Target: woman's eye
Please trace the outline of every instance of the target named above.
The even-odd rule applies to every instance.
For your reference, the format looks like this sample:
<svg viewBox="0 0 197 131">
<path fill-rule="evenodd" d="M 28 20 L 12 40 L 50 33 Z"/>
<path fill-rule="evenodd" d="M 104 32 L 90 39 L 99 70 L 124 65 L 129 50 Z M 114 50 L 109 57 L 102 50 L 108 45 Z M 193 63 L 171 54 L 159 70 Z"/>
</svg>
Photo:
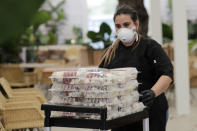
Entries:
<svg viewBox="0 0 197 131">
<path fill-rule="evenodd" d="M 118 24 L 116 24 L 116 28 L 120 28 L 120 25 Z"/>
<path fill-rule="evenodd" d="M 131 24 L 127 23 L 122 24 L 125 26 L 123 27 L 127 27 Z"/>
</svg>

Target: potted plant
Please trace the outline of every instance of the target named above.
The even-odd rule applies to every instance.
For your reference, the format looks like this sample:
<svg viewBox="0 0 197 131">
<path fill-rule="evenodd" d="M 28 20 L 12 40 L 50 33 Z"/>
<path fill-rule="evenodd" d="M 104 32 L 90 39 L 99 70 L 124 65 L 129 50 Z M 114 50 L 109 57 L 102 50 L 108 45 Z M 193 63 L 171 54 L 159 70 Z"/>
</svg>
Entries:
<svg viewBox="0 0 197 131">
<path fill-rule="evenodd" d="M 0 35 L 0 62 L 3 63 L 17 63 L 21 61 L 20 58 L 20 54 L 19 56 L 21 45 L 19 44 L 20 38 L 23 33 L 31 24 L 32 17 L 33 17 L 44 1 L 45 0 L 27 0 L 29 1 L 23 0 L 19 0 L 21 1 L 1 1 L 0 4 L 0 14 L 1 14 L 3 18 L 0 22 L 0 30 L 1 28 Z M 12 7 L 11 9 L 10 11 L 10 7 Z"/>
<path fill-rule="evenodd" d="M 27 57 L 27 62 L 32 62 L 37 61 L 37 57 L 38 47 L 41 45 L 52 45 L 57 43 L 57 34 L 56 36 L 57 30 L 58 22 L 65 18 L 63 9 L 60 9 L 60 7 L 64 4 L 65 0 L 61 0 L 56 6 L 54 6 L 49 2 L 51 1 L 47 1 L 48 6 L 49 4 L 50 10 L 47 10 L 41 9 L 38 11 L 37 11 L 32 20 L 30 26 L 22 36 L 21 39 L 20 43 L 27 48 L 27 53 L 26 51 Z M 47 30 L 47 32 L 43 33 L 40 29 L 41 26 Z"/>
<path fill-rule="evenodd" d="M 112 44 L 111 37 L 111 35 L 112 31 L 110 27 L 107 23 L 103 22 L 100 26 L 100 30 L 97 32 L 92 31 L 88 31 L 87 35 L 90 40 L 91 38 L 91 40 L 93 43 L 102 41 L 104 45 L 104 48 L 106 48 L 110 45 Z"/>
<path fill-rule="evenodd" d="M 92 31 L 88 31 L 87 35 L 89 39 L 92 39 L 90 40 L 94 43 L 102 41 L 104 45 L 104 49 L 105 49 L 112 44 L 111 37 L 112 31 L 110 27 L 107 23 L 103 22 L 100 26 L 100 30 L 97 32 Z M 98 65 L 102 56 L 103 52 L 103 50 L 92 50 L 91 52 L 93 59 L 93 65 Z"/>
</svg>

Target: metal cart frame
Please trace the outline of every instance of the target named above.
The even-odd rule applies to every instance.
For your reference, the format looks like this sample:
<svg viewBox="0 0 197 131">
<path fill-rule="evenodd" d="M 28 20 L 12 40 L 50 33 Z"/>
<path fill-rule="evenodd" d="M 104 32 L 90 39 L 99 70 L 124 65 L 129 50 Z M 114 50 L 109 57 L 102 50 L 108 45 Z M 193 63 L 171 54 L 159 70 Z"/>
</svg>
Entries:
<svg viewBox="0 0 197 131">
<path fill-rule="evenodd" d="M 41 107 L 42 111 L 43 109 L 45 113 L 45 119 L 44 124 L 46 131 L 51 131 L 51 127 L 53 126 L 60 127 L 67 127 L 84 128 L 95 129 L 99 129 L 104 131 L 110 129 L 123 126 L 128 124 L 142 120 L 143 120 L 143 131 L 149 131 L 149 124 L 148 111 L 149 110 L 145 109 L 143 111 L 133 114 L 121 117 L 111 120 L 106 120 L 107 118 L 107 108 L 105 107 L 85 107 L 77 106 L 63 105 L 43 104 Z M 101 117 L 102 118 L 98 120 L 90 119 L 74 118 L 64 117 L 51 117 L 51 112 L 53 111 L 70 112 L 89 113 L 95 113 L 100 115 Z"/>
</svg>

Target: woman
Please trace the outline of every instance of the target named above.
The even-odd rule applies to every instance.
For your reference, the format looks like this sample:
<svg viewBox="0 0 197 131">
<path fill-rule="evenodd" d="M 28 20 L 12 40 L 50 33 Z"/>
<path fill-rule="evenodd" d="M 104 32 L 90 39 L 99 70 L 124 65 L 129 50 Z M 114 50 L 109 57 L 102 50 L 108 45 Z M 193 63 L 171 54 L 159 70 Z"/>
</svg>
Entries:
<svg viewBox="0 0 197 131">
<path fill-rule="evenodd" d="M 119 7 L 116 12 L 114 16 L 114 21 L 117 34 L 117 38 L 114 42 L 106 51 L 103 57 L 99 66 L 101 68 L 106 68 L 110 69 L 114 68 L 131 67 L 136 67 L 139 72 L 140 72 L 137 78 L 138 82 L 141 83 L 138 88 L 139 92 L 143 95 L 140 97 L 140 101 L 144 103 L 149 109 L 150 127 L 150 131 L 165 131 L 167 118 L 165 117 L 167 116 L 168 104 L 164 93 L 169 86 L 173 79 L 173 68 L 171 63 L 168 57 L 165 53 L 160 45 L 155 41 L 149 38 L 143 37 L 137 33 L 139 26 L 139 22 L 138 17 L 136 11 L 127 5 L 122 5 L 124 6 Z M 142 131 L 142 121 L 135 123 L 119 128 L 113 129 L 111 131 Z"/>
</svg>

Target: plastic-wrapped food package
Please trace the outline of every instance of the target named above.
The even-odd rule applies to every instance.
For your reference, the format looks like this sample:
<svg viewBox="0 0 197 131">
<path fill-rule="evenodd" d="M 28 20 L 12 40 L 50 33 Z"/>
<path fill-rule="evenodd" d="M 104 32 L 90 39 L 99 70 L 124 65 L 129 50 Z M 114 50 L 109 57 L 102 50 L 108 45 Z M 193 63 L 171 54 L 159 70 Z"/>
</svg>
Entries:
<svg viewBox="0 0 197 131">
<path fill-rule="evenodd" d="M 136 68 L 123 68 L 107 70 L 108 69 L 98 69 L 93 70 L 93 72 L 88 68 L 80 68 L 77 70 L 54 72 L 51 77 L 50 77 L 53 83 L 73 84 L 82 84 L 103 85 L 107 85 L 116 84 L 125 83 L 133 79 L 135 79 L 137 78 L 138 70 L 137 72 Z"/>
<path fill-rule="evenodd" d="M 138 103 L 140 102 L 136 102 L 132 105 L 133 111 L 134 112 L 138 112 L 143 110 L 145 106 L 144 105 L 142 102 Z"/>
<path fill-rule="evenodd" d="M 51 98 L 50 103 L 70 105 L 78 105 L 83 106 L 100 107 L 105 106 L 108 110 L 107 119 L 112 119 L 133 113 L 138 112 L 143 110 L 144 106 L 143 104 L 138 102 L 139 98 L 139 94 L 137 90 L 138 85 L 138 81 L 136 80 L 138 72 L 135 68 L 124 68 L 112 69 L 90 68 L 75 68 L 59 72 L 54 72 L 51 77 L 50 77 L 53 83 L 52 87 L 49 91 L 51 92 Z M 95 114 L 83 113 L 63 113 L 57 114 L 57 112 L 54 114 L 58 116 L 77 117 L 90 118 L 97 119 L 101 117 Z"/>
</svg>

